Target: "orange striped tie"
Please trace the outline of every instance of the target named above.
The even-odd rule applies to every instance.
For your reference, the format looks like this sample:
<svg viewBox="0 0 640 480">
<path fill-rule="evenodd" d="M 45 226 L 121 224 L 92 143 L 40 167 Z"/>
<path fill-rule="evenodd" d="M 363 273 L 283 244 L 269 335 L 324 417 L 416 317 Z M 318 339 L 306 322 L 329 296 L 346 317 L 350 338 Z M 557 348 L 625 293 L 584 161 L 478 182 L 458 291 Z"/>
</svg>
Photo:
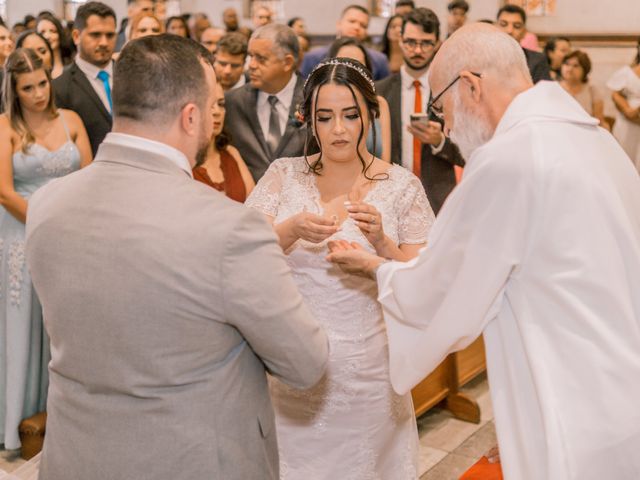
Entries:
<svg viewBox="0 0 640 480">
<path fill-rule="evenodd" d="M 413 172 L 419 179 L 421 176 L 421 149 L 422 145 L 420 141 L 414 135 L 413 142 Z M 422 106 L 421 83 L 419 80 L 414 80 L 413 84 L 415 92 L 414 109 L 414 113 L 421 113 Z"/>
</svg>

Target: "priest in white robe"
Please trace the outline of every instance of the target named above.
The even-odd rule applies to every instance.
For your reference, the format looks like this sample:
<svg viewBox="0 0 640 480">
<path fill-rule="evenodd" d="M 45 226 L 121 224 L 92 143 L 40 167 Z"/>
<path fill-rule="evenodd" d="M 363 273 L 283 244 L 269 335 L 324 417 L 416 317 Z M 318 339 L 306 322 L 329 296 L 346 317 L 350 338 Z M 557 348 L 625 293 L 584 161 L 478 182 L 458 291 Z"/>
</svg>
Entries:
<svg viewBox="0 0 640 480">
<path fill-rule="evenodd" d="M 384 262 L 351 244 L 333 243 L 329 259 L 348 271 L 377 276 L 389 337 L 390 373 L 394 389 L 401 394 L 407 392 L 431 372 L 449 353 L 463 349 L 483 333 L 486 346 L 488 373 L 503 472 L 506 480 L 640 480 L 640 179 L 628 157 L 609 134 L 554 82 L 541 82 L 533 88 L 523 54 L 516 42 L 487 24 L 464 27 L 444 43 L 430 69 L 434 111 L 443 110 L 445 126 L 468 160 L 462 182 L 449 196 L 432 229 L 428 245 L 411 263 Z"/>
</svg>

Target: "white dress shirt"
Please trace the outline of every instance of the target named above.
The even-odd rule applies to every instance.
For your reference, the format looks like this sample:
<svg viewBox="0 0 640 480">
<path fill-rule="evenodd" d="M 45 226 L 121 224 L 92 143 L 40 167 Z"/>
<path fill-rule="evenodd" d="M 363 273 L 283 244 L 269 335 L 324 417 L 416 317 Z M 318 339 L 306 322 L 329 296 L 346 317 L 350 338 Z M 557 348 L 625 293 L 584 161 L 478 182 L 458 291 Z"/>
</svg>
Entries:
<svg viewBox="0 0 640 480">
<path fill-rule="evenodd" d="M 100 68 L 84 60 L 77 54 L 75 61 L 80 70 L 85 74 L 91 85 L 104 105 L 107 111 L 111 113 L 111 106 L 108 100 L 103 82 L 98 76 L 99 72 L 103 70 L 109 74 L 109 83 L 112 93 L 113 91 L 113 62 L 109 62 L 107 66 L 103 68 Z"/>
<path fill-rule="evenodd" d="M 143 150 L 161 156 L 169 160 L 184 171 L 193 178 L 192 170 L 189 162 L 186 156 L 178 150 L 166 144 L 145 138 L 137 136 L 122 133 L 110 132 L 102 143 Z"/>
<path fill-rule="evenodd" d="M 410 123 L 410 117 L 414 112 L 415 93 L 414 80 L 417 80 L 407 73 L 405 64 L 400 68 L 401 82 L 401 109 L 402 145 L 401 160 L 404 167 L 412 170 L 413 166 L 413 136 L 405 129 Z M 423 75 L 418 78 L 421 84 L 421 101 L 420 113 L 426 113 L 426 105 L 429 100 L 430 92 L 430 87 L 428 81 L 428 70 Z M 432 153 L 437 154 L 443 149 L 445 141 L 443 136 L 443 140 L 439 145 L 435 146 L 431 145 Z"/>
<path fill-rule="evenodd" d="M 244 74 L 244 73 L 240 76 L 239 80 L 228 90 L 233 90 L 240 87 L 244 86 L 246 83 L 246 78 Z"/>
<path fill-rule="evenodd" d="M 290 80 L 282 90 L 276 94 L 269 94 L 261 90 L 259 91 L 257 101 L 257 113 L 260 125 L 265 139 L 268 138 L 271 107 L 268 101 L 268 96 L 275 95 L 278 99 L 276 109 L 278 113 L 280 122 L 280 133 L 284 134 L 288 120 L 290 107 L 292 102 L 298 75 L 293 74 Z"/>
</svg>

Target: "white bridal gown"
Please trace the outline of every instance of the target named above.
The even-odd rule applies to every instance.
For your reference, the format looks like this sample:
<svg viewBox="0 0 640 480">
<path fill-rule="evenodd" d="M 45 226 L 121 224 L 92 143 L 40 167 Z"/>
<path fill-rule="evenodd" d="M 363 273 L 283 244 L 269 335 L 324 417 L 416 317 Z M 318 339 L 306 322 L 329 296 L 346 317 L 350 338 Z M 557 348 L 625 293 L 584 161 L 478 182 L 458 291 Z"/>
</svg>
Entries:
<svg viewBox="0 0 640 480">
<path fill-rule="evenodd" d="M 282 480 L 412 480 L 417 478 L 418 438 L 411 396 L 395 394 L 390 384 L 386 329 L 377 299 L 377 282 L 367 278 L 347 274 L 325 259 L 328 253 L 326 241 L 316 245 L 299 239 L 286 253 L 295 281 L 308 306 L 326 331 L 330 342 L 330 359 L 327 373 L 317 385 L 309 390 L 297 391 L 271 378 L 271 393 L 276 415 Z M 399 244 L 419 244 L 425 242 L 434 217 L 420 180 L 401 166 L 390 166 L 388 179 L 377 181 L 362 201 L 373 205 L 381 212 L 385 234 Z M 305 158 L 286 158 L 274 161 L 245 204 L 274 218 L 277 224 L 302 211 L 324 215 L 314 174 L 309 173 Z M 351 219 L 346 219 L 339 232 L 331 238 L 358 242 L 369 250 L 374 250 Z"/>
</svg>

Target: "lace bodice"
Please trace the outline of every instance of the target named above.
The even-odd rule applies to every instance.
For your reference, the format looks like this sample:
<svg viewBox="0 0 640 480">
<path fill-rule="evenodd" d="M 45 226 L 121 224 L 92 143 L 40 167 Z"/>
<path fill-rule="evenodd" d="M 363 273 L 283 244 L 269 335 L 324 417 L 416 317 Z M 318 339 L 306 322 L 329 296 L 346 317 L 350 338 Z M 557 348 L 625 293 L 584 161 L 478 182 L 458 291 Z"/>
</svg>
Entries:
<svg viewBox="0 0 640 480">
<path fill-rule="evenodd" d="M 392 165 L 388 171 L 389 179 L 379 180 L 369 191 L 363 201 L 376 207 L 382 216 L 384 230 L 386 235 L 398 244 L 418 244 L 426 242 L 428 232 L 435 218 L 420 180 L 403 167 Z M 303 211 L 324 215 L 316 182 L 316 175 L 308 172 L 308 167 L 303 157 L 278 159 L 274 162 L 256 186 L 246 204 L 274 218 L 274 224 L 278 224 L 296 214 Z M 347 218 L 342 225 L 342 230 L 329 239 L 344 239 L 361 243 L 366 248 L 373 249 L 352 220 Z M 292 248 L 300 247 L 326 250 L 326 242 L 315 245 L 299 240 Z"/>
</svg>

